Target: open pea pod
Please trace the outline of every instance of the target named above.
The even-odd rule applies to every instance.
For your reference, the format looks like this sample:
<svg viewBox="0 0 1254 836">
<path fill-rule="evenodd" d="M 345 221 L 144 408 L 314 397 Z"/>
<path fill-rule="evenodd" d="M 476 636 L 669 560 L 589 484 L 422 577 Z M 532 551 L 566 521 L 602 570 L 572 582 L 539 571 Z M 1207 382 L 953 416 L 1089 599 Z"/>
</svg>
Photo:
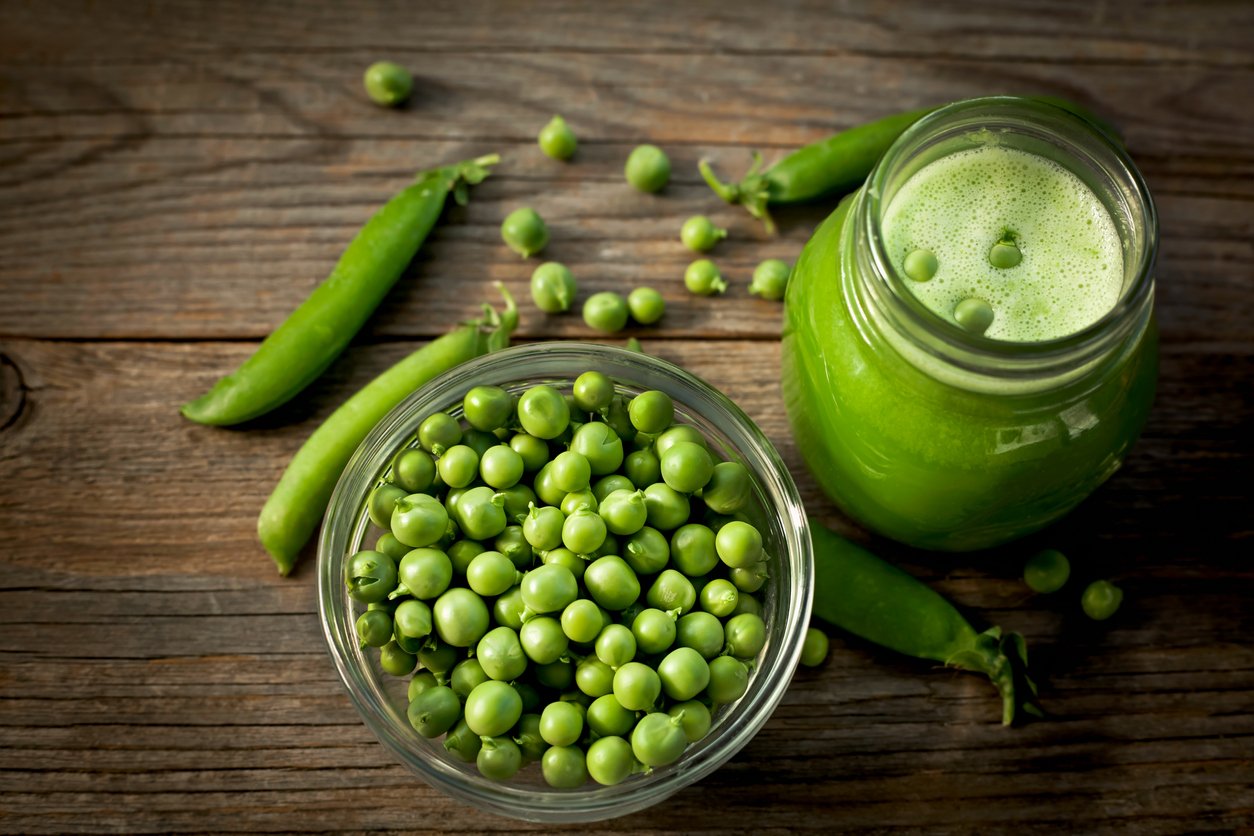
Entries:
<svg viewBox="0 0 1254 836">
<path fill-rule="evenodd" d="M 1011 725 L 1020 711 L 1039 717 L 1043 715 L 1036 703 L 1037 687 L 1027 675 L 1027 647 L 1019 633 L 1005 633 L 997 626 L 978 633 L 949 601 L 918 580 L 811 519 L 811 527 L 816 573 L 813 615 L 831 624 L 896 652 L 987 675 L 1000 692 L 1003 703 L 1002 724 Z"/>
</svg>

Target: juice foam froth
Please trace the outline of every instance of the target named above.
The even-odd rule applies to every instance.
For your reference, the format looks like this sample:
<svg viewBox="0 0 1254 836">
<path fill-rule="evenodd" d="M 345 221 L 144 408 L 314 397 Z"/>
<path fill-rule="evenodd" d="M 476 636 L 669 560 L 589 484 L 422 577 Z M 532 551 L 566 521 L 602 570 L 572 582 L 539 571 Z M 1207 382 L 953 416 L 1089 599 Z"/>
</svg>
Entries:
<svg viewBox="0 0 1254 836">
<path fill-rule="evenodd" d="M 882 222 L 885 246 L 896 270 L 904 275 L 905 256 L 918 248 L 932 252 L 938 261 L 935 275 L 928 281 L 904 280 L 913 294 L 932 311 L 954 323 L 953 309 L 965 299 L 978 298 L 990 304 L 995 316 L 985 335 L 1002 341 L 1031 342 L 1053 339 L 1072 334 L 1095 322 L 1116 305 L 1123 286 L 1124 268 L 1121 244 L 1116 225 L 1099 198 L 1078 177 L 1057 162 L 1017 149 L 989 145 L 954 153 L 930 163 L 910 177 L 893 197 Z M 989 250 L 1009 231 L 1023 257 L 1015 267 L 1000 269 L 990 263 Z"/>
</svg>

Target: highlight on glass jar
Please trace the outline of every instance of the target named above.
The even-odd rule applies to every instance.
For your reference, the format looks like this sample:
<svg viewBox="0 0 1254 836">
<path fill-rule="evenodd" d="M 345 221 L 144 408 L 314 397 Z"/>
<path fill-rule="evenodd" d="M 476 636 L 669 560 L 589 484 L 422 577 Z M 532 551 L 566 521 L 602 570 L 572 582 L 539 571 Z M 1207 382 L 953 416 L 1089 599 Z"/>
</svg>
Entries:
<svg viewBox="0 0 1254 836">
<path fill-rule="evenodd" d="M 813 570 L 806 518 L 790 474 L 769 441 L 740 409 L 706 383 L 662 359 L 609 346 L 550 343 L 506 349 L 462 366 L 423 387 L 381 422 L 356 452 L 332 499 L 318 554 L 320 614 L 332 657 L 364 722 L 415 774 L 459 799 L 502 815 L 542 822 L 593 821 L 644 809 L 715 770 L 753 737 L 777 706 L 800 658 L 811 607 Z"/>
<path fill-rule="evenodd" d="M 824 491 L 850 516 L 883 535 L 923 549 L 966 550 L 993 546 L 1036 531 L 1068 512 L 1117 470 L 1145 424 L 1157 381 L 1157 333 L 1152 310 L 1158 222 L 1147 186 L 1121 143 L 1091 122 L 1047 103 L 1012 96 L 962 101 L 937 110 L 904 132 L 880 160 L 862 189 L 843 200 L 807 243 L 789 281 L 782 355 L 784 399 L 798 447 Z"/>
</svg>

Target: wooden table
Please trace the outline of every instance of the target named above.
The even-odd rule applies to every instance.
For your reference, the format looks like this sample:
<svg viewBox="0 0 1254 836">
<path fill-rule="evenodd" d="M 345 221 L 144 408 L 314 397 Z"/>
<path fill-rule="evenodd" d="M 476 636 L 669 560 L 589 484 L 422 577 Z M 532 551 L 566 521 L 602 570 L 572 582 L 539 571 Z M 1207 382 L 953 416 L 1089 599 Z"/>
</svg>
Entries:
<svg viewBox="0 0 1254 836">
<path fill-rule="evenodd" d="M 1040 541 L 1069 551 L 1078 580 L 1059 596 L 1031 596 L 1018 577 L 1030 542 L 987 554 L 939 557 L 874 543 L 983 620 L 1026 633 L 1051 720 L 1005 730 L 989 684 L 837 637 L 827 666 L 798 674 L 782 706 L 754 741 L 717 774 L 652 810 L 592 828 L 611 830 L 1054 830 L 1151 833 L 1254 827 L 1254 569 L 1250 560 L 1254 333 L 1254 7 L 1241 0 L 1192 4 L 1050 3 L 649 3 L 636 8 L 555 0 L 537 8 L 479 3 L 6 2 L 0 4 L 0 582 L 0 831 L 123 832 L 529 829 L 464 807 L 419 782 L 377 744 L 350 706 L 318 633 L 312 560 L 281 580 L 254 539 L 255 514 L 290 455 L 324 415 L 376 372 L 489 300 L 497 278 L 523 299 L 531 268 L 500 245 L 497 226 L 509 210 L 528 203 L 549 219 L 554 241 L 544 255 L 569 264 L 585 292 L 654 284 L 671 306 L 661 327 L 636 331 L 648 350 L 679 363 L 731 394 L 781 447 L 813 512 L 864 540 L 816 490 L 788 433 L 777 388 L 780 306 L 747 296 L 747 276 L 762 257 L 794 258 L 828 205 L 782 213 L 783 235 L 769 240 L 740 210 L 718 203 L 695 174 L 702 155 L 734 174 L 757 147 L 772 157 L 854 123 L 907 108 L 994 92 L 1044 92 L 1075 98 L 1119 123 L 1159 202 L 1163 233 L 1158 275 L 1162 365 L 1158 405 L 1124 471 Z M 344 357 L 295 403 L 241 431 L 210 429 L 181 420 L 176 408 L 236 365 L 318 283 L 364 218 L 417 169 L 496 150 L 506 158 L 465 209 L 452 210 L 416 263 Z M 698 212 L 733 230 L 716 255 L 734 287 L 722 300 L 688 298 L 679 279 L 689 256 L 675 239 L 681 220 Z M 372 107 L 359 89 L 363 67 L 384 56 L 406 63 L 419 77 L 413 105 L 397 112 Z M 676 175 L 663 197 L 637 195 L 621 181 L 627 150 L 649 140 L 671 153 Z M 1078 615 L 1079 580 L 1112 577 L 1128 592 L 1121 612 L 1103 625 Z M 580 134 L 579 156 L 568 166 L 543 158 L 533 141 L 538 128 L 559 110 Z M 578 316 L 546 317 L 527 307 L 518 339 L 590 338 Z"/>
</svg>

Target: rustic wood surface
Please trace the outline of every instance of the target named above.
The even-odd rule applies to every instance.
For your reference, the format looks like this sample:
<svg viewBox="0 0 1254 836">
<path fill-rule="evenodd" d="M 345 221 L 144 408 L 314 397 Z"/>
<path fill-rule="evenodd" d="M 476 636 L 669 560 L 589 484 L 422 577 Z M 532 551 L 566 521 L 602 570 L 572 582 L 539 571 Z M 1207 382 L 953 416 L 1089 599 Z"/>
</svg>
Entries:
<svg viewBox="0 0 1254 836">
<path fill-rule="evenodd" d="M 717 774 L 650 811 L 583 829 L 612 832 L 987 830 L 1157 833 L 1254 828 L 1254 565 L 1250 561 L 1254 346 L 1254 7 L 1247 2 L 1165 3 L 806 2 L 609 5 L 556 0 L 541 4 L 274 2 L 20 2 L 0 1 L 0 767 L 0 831 L 35 833 L 543 829 L 476 812 L 421 784 L 378 745 L 354 713 L 318 635 L 312 560 L 282 581 L 254 540 L 255 514 L 286 460 L 321 417 L 375 372 L 473 310 L 499 278 L 523 299 L 530 269 L 497 241 L 500 218 L 522 202 L 539 209 L 555 233 L 547 255 L 570 264 L 588 291 L 653 283 L 671 304 L 663 326 L 638 332 L 648 350 L 678 362 L 730 393 L 780 446 L 814 512 L 893 557 L 984 620 L 1028 635 L 1050 720 L 1006 731 L 988 684 L 836 637 L 829 665 L 797 675 L 781 708 L 754 741 Z M 773 155 L 886 112 L 990 92 L 1043 92 L 1073 97 L 1119 123 L 1158 200 L 1163 223 L 1158 306 L 1163 341 L 1160 395 L 1148 428 L 1122 473 L 1044 537 L 1072 553 L 1079 579 L 1113 577 L 1128 593 L 1118 617 L 1098 626 L 1077 613 L 1076 592 L 1033 597 L 1017 578 L 1028 543 L 978 555 L 935 556 L 876 543 L 839 518 L 804 471 L 784 421 L 778 391 L 778 306 L 746 295 L 747 274 L 761 257 L 793 258 L 829 205 L 782 212 L 783 235 L 770 241 L 739 211 L 716 202 L 694 172 L 701 155 L 734 174 L 756 146 Z M 299 401 L 243 431 L 214 430 L 181 421 L 176 408 L 232 368 L 323 277 L 353 230 L 415 169 L 495 150 L 507 159 L 439 228 L 415 265 L 341 361 Z M 735 286 L 724 300 L 692 300 L 678 281 L 688 257 L 674 237 L 682 218 L 700 211 L 733 230 L 717 256 Z M 359 91 L 361 69 L 384 55 L 415 69 L 414 103 L 397 112 L 374 108 Z M 677 173 L 663 197 L 637 195 L 620 181 L 623 156 L 642 140 L 666 146 Z M 536 150 L 534 132 L 560 110 L 582 142 L 573 164 L 552 163 Z M 546 317 L 527 309 L 520 338 L 588 338 L 577 316 Z"/>
</svg>

